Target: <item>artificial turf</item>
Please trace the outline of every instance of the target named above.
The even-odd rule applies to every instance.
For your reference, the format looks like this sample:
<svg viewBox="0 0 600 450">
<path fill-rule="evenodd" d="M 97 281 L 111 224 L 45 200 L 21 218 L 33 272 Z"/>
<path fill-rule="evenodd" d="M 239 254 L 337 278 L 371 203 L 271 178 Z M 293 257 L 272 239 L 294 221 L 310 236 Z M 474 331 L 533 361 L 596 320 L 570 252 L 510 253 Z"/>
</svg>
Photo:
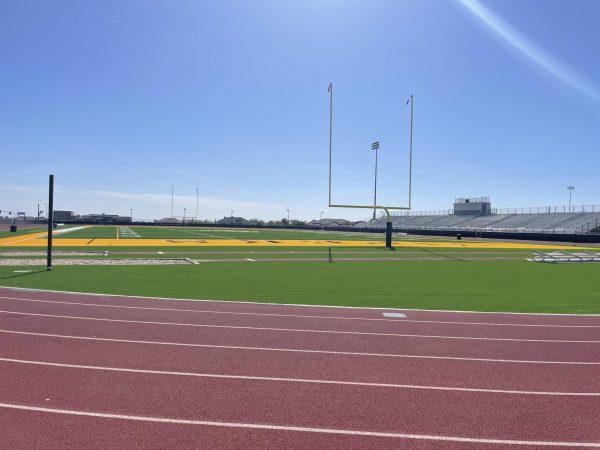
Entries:
<svg viewBox="0 0 600 450">
<path fill-rule="evenodd" d="M 229 263 L 174 266 L 59 266 L 48 272 L 32 267 L 34 271 L 28 274 L 14 273 L 15 267 L 0 267 L 0 285 L 9 286 L 102 293 L 185 298 L 376 307 L 488 311 L 563 313 L 600 313 L 600 264 L 543 264 L 524 261 L 486 261 L 466 262 L 454 261 L 335 262 L 237 263 Z"/>
</svg>

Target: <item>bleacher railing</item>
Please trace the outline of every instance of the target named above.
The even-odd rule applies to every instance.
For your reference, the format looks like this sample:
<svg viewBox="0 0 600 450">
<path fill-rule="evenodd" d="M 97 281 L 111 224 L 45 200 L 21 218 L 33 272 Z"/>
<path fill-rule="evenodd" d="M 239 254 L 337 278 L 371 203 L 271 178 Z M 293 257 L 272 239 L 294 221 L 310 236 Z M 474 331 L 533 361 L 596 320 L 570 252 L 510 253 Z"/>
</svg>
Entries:
<svg viewBox="0 0 600 450">
<path fill-rule="evenodd" d="M 600 212 L 600 205 L 571 205 L 570 209 L 566 204 L 561 206 L 543 206 L 533 207 L 511 208 L 492 208 L 492 214 L 535 214 L 558 213 L 575 213 Z"/>
<path fill-rule="evenodd" d="M 567 205 L 557 206 L 543 206 L 531 207 L 509 208 L 492 208 L 491 210 L 492 214 L 500 214 L 504 215 L 519 214 L 535 214 L 558 213 L 585 213 L 600 212 L 600 205 L 573 205 L 569 208 Z M 453 209 L 447 209 L 443 210 L 413 211 L 401 211 L 395 212 L 391 215 L 397 217 L 410 216 L 421 216 L 444 215 L 449 215 L 454 213 Z"/>
</svg>

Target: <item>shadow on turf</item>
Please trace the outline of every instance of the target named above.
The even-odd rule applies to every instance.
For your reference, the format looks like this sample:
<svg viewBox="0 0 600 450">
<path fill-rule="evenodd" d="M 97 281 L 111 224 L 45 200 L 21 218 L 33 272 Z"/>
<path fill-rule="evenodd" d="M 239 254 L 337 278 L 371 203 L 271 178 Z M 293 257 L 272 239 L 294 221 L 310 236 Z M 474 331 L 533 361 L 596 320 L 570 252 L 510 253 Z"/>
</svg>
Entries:
<svg viewBox="0 0 600 450">
<path fill-rule="evenodd" d="M 0 276 L 0 280 L 3 279 L 8 279 L 21 277 L 31 275 L 47 272 L 46 268 L 24 273 L 13 274 L 5 276 Z"/>
<path fill-rule="evenodd" d="M 466 260 L 452 256 L 445 254 L 438 253 L 422 247 L 418 247 L 420 251 L 421 250 L 427 253 L 438 256 L 446 258 L 450 260 L 452 260 L 462 262 L 467 262 Z"/>
</svg>

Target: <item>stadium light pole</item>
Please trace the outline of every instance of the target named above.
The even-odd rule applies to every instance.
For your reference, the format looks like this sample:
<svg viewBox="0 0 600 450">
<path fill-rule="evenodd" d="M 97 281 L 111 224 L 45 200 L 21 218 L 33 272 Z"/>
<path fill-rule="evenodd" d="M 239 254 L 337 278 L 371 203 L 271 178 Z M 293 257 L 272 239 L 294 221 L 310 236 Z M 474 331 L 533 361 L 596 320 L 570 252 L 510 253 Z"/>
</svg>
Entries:
<svg viewBox="0 0 600 450">
<path fill-rule="evenodd" d="M 411 206 L 412 192 L 412 171 L 413 137 L 413 127 L 414 105 L 414 97 L 412 93 L 406 103 L 408 105 L 410 102 L 410 134 L 409 155 L 410 153 L 409 160 L 409 210 Z"/>
<path fill-rule="evenodd" d="M 376 151 L 375 152 L 375 166 L 374 189 L 374 200 L 373 207 L 374 205 L 373 214 L 373 220 L 375 220 L 376 216 L 377 196 L 377 181 L 378 159 L 378 150 L 380 146 L 380 142 L 376 141 L 371 144 L 371 149 Z"/>
<path fill-rule="evenodd" d="M 186 208 L 184 208 L 183 223 L 183 225 L 185 225 L 186 213 Z"/>
<path fill-rule="evenodd" d="M 171 189 L 171 218 L 173 217 L 174 211 L 173 205 L 174 203 L 174 186 L 172 185 L 170 185 Z"/>
<path fill-rule="evenodd" d="M 130 214 L 131 222 L 133 222 L 133 217 L 132 208 L 130 208 Z"/>
<path fill-rule="evenodd" d="M 571 212 L 571 208 L 572 192 L 575 188 L 575 186 L 570 185 L 566 187 L 569 191 L 569 212 Z"/>
<path fill-rule="evenodd" d="M 287 211 L 287 225 L 290 225 L 290 211 L 289 209 L 285 210 Z"/>
</svg>

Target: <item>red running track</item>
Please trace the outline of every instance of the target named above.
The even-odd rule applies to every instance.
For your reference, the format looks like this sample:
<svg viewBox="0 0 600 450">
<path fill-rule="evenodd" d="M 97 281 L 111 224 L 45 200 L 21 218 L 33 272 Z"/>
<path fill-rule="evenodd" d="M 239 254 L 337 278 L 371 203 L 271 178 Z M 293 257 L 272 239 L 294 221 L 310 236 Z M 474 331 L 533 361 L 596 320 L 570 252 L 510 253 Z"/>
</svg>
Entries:
<svg viewBox="0 0 600 450">
<path fill-rule="evenodd" d="M 384 310 L 251 304 L 227 302 L 185 301 L 0 289 L 0 434 L 5 448 L 428 448 L 600 447 L 600 316 L 557 316 L 403 311 L 407 318 L 384 318 Z"/>
</svg>

